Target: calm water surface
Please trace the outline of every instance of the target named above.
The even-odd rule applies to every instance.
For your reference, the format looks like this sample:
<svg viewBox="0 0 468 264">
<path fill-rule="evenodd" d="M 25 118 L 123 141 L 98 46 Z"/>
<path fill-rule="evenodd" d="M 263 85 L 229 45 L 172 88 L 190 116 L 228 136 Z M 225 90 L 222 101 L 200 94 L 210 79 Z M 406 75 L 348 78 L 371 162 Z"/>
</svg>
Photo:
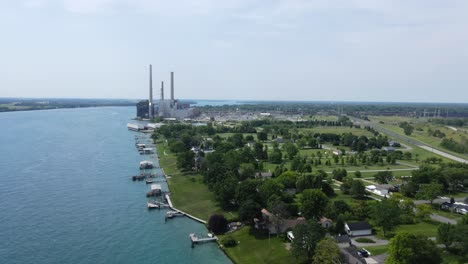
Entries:
<svg viewBox="0 0 468 264">
<path fill-rule="evenodd" d="M 0 263 L 231 263 L 214 243 L 201 245 L 191 248 L 188 233 L 207 234 L 204 226 L 186 218 L 178 218 L 165 223 L 163 210 L 147 211 L 145 194 L 149 187 L 143 182 L 132 182 L 128 177 L 138 173 L 138 163 L 145 158 L 139 155 L 134 146 L 136 133 L 126 130 L 126 124 L 135 114 L 135 107 L 110 107 L 102 108 L 68 109 L 21 112 L 0 113 Z"/>
</svg>

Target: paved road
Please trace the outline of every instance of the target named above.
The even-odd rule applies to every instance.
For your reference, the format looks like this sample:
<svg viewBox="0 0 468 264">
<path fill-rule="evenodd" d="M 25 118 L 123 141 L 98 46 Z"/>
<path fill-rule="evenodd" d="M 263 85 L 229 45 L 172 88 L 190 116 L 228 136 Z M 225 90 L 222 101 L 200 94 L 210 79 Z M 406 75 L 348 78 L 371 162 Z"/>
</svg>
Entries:
<svg viewBox="0 0 468 264">
<path fill-rule="evenodd" d="M 463 163 L 468 163 L 468 160 L 460 158 L 455 156 L 441 151 L 429 146 L 423 145 L 418 146 L 424 149 L 434 153 L 452 160 L 457 161 Z"/>
</svg>

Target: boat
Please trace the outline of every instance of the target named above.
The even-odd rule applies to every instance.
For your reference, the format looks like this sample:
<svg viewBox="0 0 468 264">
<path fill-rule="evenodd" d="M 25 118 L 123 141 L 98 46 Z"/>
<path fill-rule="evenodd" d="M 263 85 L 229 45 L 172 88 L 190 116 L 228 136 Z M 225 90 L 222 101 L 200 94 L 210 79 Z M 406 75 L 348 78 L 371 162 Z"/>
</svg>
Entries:
<svg viewBox="0 0 468 264">
<path fill-rule="evenodd" d="M 146 181 L 146 184 L 149 184 L 153 183 L 153 179 L 146 179 L 145 183 Z"/>
<path fill-rule="evenodd" d="M 160 207 L 159 205 L 154 203 L 148 202 L 147 203 L 147 208 L 150 209 L 159 209 Z"/>
<path fill-rule="evenodd" d="M 131 123 L 128 123 L 127 126 L 128 129 L 134 131 L 139 131 L 143 129 L 140 125 Z"/>
<path fill-rule="evenodd" d="M 172 218 L 178 216 L 184 216 L 184 214 L 180 212 L 176 211 L 167 211 L 166 213 L 166 217 L 168 218 Z"/>
<path fill-rule="evenodd" d="M 146 160 L 141 162 L 140 163 L 140 169 L 152 169 L 153 167 L 153 163 L 150 161 Z"/>
</svg>

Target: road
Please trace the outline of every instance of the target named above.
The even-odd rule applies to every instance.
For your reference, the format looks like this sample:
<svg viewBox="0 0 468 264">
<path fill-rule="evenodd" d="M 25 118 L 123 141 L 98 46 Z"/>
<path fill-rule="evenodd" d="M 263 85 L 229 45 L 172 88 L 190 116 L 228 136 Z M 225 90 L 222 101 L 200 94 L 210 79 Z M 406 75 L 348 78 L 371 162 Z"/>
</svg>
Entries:
<svg viewBox="0 0 468 264">
<path fill-rule="evenodd" d="M 434 148 L 434 147 L 412 138 L 401 135 L 393 131 L 387 129 L 372 122 L 360 119 L 354 117 L 348 116 L 352 121 L 359 123 L 372 128 L 377 131 L 378 131 L 398 140 L 406 143 L 411 144 L 429 151 L 449 159 L 459 162 L 464 163 L 468 163 L 468 160 L 464 159 L 458 157 Z"/>
</svg>

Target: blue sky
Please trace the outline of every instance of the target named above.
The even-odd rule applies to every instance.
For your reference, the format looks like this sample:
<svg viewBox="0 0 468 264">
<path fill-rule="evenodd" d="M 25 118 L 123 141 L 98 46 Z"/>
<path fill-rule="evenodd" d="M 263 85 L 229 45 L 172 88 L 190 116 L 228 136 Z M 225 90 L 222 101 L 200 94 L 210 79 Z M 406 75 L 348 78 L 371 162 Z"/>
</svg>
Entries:
<svg viewBox="0 0 468 264">
<path fill-rule="evenodd" d="M 271 100 L 393 101 L 440 102 L 468 102 L 468 1 L 460 0 L 381 1 L 377 0 L 205 0 L 199 1 L 191 0 L 0 0 L 0 97 L 69 97 L 92 98 L 141 98 L 147 96 L 147 67 L 152 62 L 156 94 L 161 80 L 169 87 L 169 71 L 175 71 L 176 98 Z"/>
</svg>

